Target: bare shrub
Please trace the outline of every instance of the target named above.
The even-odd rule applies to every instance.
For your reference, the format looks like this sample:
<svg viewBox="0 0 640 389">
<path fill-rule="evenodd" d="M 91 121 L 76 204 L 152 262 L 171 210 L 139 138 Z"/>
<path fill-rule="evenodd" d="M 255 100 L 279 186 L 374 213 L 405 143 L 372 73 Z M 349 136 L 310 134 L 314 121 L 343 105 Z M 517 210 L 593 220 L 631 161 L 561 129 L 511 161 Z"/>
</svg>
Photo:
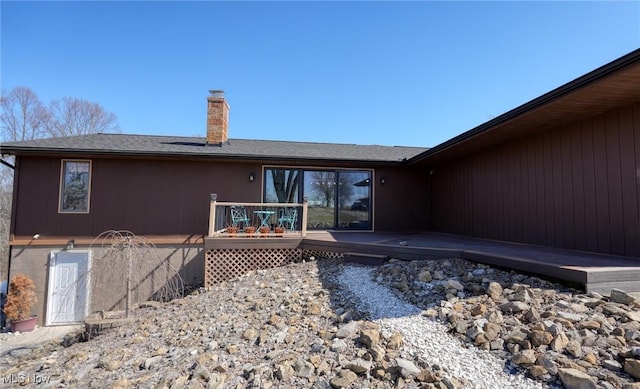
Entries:
<svg viewBox="0 0 640 389">
<path fill-rule="evenodd" d="M 184 296 L 184 283 L 178 271 L 171 264 L 169 258 L 160 258 L 156 246 L 145 238 L 128 231 L 109 230 L 102 233 L 94 241 L 91 246 L 94 255 L 90 272 L 92 291 L 92 305 L 113 309 L 122 305 L 122 298 L 124 294 L 126 315 L 128 318 L 133 303 L 148 300 L 167 301 Z"/>
</svg>

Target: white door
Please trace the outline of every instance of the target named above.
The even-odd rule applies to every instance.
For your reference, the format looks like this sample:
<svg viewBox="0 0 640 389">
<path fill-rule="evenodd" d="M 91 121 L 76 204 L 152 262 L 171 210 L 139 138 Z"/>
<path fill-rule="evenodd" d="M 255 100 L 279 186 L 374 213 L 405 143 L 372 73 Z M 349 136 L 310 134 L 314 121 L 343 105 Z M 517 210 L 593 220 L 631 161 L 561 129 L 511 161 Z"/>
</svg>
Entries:
<svg viewBox="0 0 640 389">
<path fill-rule="evenodd" d="M 47 325 L 66 324 L 82 322 L 88 313 L 89 289 L 90 251 L 60 251 L 51 253 L 49 276 L 47 311 Z"/>
</svg>

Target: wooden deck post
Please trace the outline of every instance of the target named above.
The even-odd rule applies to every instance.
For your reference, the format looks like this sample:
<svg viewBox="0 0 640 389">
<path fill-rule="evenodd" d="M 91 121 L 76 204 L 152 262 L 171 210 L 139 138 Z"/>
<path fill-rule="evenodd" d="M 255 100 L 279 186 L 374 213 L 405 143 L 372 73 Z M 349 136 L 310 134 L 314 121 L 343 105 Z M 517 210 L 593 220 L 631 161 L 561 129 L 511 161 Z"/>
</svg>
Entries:
<svg viewBox="0 0 640 389">
<path fill-rule="evenodd" d="M 212 193 L 211 195 L 210 193 L 210 209 L 209 224 L 208 237 L 212 237 L 214 236 L 215 228 L 215 215 L 216 211 L 217 195 L 216 193 Z"/>
</svg>

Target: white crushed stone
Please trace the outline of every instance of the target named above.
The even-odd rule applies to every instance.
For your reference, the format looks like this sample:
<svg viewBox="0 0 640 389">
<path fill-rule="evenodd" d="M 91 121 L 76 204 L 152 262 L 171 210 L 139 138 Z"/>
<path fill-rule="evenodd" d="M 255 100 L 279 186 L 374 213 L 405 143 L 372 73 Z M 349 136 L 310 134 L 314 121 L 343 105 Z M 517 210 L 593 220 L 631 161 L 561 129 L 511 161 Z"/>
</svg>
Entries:
<svg viewBox="0 0 640 389">
<path fill-rule="evenodd" d="M 398 298 L 386 287 L 372 281 L 372 269 L 356 266 L 345 266 L 342 272 L 337 275 L 338 282 L 358 299 L 357 307 L 370 315 L 371 320 L 380 325 L 383 332 L 401 332 L 404 338 L 403 350 L 415 357 L 420 357 L 430 365 L 438 365 L 448 371 L 449 376 L 466 380 L 472 385 L 467 387 L 477 389 L 513 388 L 522 389 L 540 389 L 553 387 L 517 374 L 511 374 L 505 371 L 505 362 L 491 354 L 473 347 L 465 348 L 462 342 L 447 333 L 447 327 L 441 323 L 422 316 L 419 308 Z"/>
</svg>

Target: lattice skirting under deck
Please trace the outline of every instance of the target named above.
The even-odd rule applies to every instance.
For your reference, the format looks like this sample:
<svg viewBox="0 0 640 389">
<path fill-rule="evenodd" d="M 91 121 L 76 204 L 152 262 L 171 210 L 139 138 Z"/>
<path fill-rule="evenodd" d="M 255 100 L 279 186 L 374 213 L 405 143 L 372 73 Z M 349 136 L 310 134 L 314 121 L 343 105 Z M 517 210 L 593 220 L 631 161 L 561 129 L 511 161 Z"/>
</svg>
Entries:
<svg viewBox="0 0 640 389">
<path fill-rule="evenodd" d="M 339 252 L 325 251 L 321 250 L 309 249 L 302 249 L 302 257 L 304 260 L 308 260 L 312 257 L 315 259 L 334 259 L 343 258 L 343 253 Z"/>
<path fill-rule="evenodd" d="M 296 248 L 260 248 L 258 249 L 207 249 L 205 255 L 205 288 L 210 288 L 213 284 L 232 279 L 254 270 L 272 268 L 286 265 L 292 262 L 300 261 L 301 259 L 308 260 L 312 257 L 316 259 L 327 258 L 333 259 L 342 257 L 342 253 L 316 250 L 311 250 Z"/>
<path fill-rule="evenodd" d="M 272 268 L 285 265 L 301 258 L 301 250 L 296 248 L 282 248 L 266 249 L 262 248 L 260 249 L 210 249 L 206 251 L 205 262 L 205 287 L 209 287 L 216 283 L 228 280 L 239 276 L 253 270 Z"/>
</svg>

